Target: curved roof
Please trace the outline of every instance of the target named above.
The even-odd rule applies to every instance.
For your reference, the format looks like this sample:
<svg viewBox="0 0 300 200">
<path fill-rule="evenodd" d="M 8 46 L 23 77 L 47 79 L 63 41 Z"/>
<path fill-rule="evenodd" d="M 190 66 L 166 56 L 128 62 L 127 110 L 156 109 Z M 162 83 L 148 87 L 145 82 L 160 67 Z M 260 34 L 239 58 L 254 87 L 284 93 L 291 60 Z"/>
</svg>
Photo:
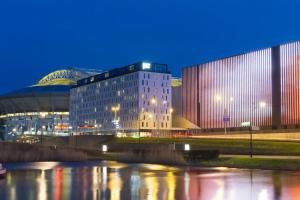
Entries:
<svg viewBox="0 0 300 200">
<path fill-rule="evenodd" d="M 61 70 L 58 70 L 48 74 L 41 79 L 35 84 L 31 86 L 23 88 L 1 95 L 0 96 L 0 114 L 14 113 L 33 112 L 55 112 L 53 111 L 67 112 L 69 107 L 69 93 L 71 88 L 76 84 L 77 80 L 81 79 L 96 73 L 95 71 L 89 72 L 81 70 L 71 69 L 65 69 Z"/>
<path fill-rule="evenodd" d="M 76 82 L 80 79 L 90 76 L 93 74 L 98 73 L 95 71 L 86 71 L 75 69 L 61 69 L 63 70 L 58 70 L 50 73 L 42 78 L 34 85 L 32 86 L 40 86 L 59 85 L 76 85 Z"/>
</svg>

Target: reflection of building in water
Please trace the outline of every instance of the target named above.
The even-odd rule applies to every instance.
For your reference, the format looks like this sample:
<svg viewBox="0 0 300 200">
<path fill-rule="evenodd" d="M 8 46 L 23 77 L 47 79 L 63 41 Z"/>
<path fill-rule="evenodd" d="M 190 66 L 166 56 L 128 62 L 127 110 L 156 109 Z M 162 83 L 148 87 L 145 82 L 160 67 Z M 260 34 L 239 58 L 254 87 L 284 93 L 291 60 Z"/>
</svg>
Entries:
<svg viewBox="0 0 300 200">
<path fill-rule="evenodd" d="M 130 181 L 131 193 L 131 199 L 140 199 L 140 193 L 139 195 L 140 191 L 141 183 L 141 179 L 138 171 L 133 171 L 130 177 Z"/>
<path fill-rule="evenodd" d="M 158 198 L 159 185 L 158 178 L 157 178 L 155 173 L 150 172 L 148 173 L 143 173 L 144 179 L 144 186 L 141 190 L 141 199 L 153 200 L 157 200 Z"/>
<path fill-rule="evenodd" d="M 53 196 L 55 196 L 55 200 L 58 200 L 62 198 L 62 168 L 56 168 L 54 169 L 55 185 L 55 193 L 54 191 L 55 195 Z"/>
<path fill-rule="evenodd" d="M 112 170 L 109 174 L 109 178 L 108 187 L 110 190 L 110 199 L 113 200 L 120 200 L 120 194 L 122 187 L 122 180 L 119 173 L 118 169 L 115 169 L 115 172 L 112 172 Z"/>
<path fill-rule="evenodd" d="M 41 170 L 41 174 L 39 178 L 38 179 L 39 190 L 38 191 L 38 195 L 37 199 L 42 200 L 47 200 L 47 181 L 45 177 L 45 170 Z"/>
<path fill-rule="evenodd" d="M 167 190 L 168 194 L 167 198 L 168 200 L 172 200 L 175 199 L 176 182 L 176 177 L 175 177 L 173 172 L 167 172 L 166 180 L 167 184 Z"/>
</svg>

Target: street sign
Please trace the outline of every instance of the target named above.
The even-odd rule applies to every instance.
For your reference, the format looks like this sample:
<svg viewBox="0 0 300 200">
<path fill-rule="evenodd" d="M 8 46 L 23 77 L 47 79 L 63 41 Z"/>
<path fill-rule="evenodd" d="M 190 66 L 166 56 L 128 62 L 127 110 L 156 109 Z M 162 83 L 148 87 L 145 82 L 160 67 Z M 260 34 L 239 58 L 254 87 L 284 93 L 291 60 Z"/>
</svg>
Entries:
<svg viewBox="0 0 300 200">
<path fill-rule="evenodd" d="M 223 116 L 223 122 L 229 122 L 230 120 L 230 116 Z"/>
<path fill-rule="evenodd" d="M 260 127 L 258 126 L 252 126 L 251 128 L 252 130 L 256 130 L 256 131 L 260 130 Z"/>
<path fill-rule="evenodd" d="M 245 122 L 241 122 L 240 126 L 241 124 L 241 127 L 250 127 L 251 126 L 251 122 L 249 121 Z"/>
</svg>

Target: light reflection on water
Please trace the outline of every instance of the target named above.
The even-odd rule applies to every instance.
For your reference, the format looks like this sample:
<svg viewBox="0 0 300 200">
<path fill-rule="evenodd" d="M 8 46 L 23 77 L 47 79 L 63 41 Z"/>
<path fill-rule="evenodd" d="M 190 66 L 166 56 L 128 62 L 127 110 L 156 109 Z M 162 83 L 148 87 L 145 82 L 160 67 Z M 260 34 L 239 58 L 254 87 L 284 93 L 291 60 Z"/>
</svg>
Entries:
<svg viewBox="0 0 300 200">
<path fill-rule="evenodd" d="M 0 180 L 0 199 L 9 199 L 13 200 L 20 199 L 37 199 L 42 200 L 53 199 L 57 200 L 62 199 L 102 199 L 107 200 L 134 199 L 165 200 L 182 199 L 191 200 L 195 199 L 206 200 L 248 200 L 253 199 L 262 200 L 299 199 L 300 195 L 300 173 L 294 172 L 281 172 L 254 170 L 239 170 L 222 168 L 218 169 L 180 168 L 146 164 L 126 164 L 114 162 L 61 163 L 53 162 L 45 163 L 15 164 L 6 165 L 8 172 L 5 179 Z"/>
</svg>

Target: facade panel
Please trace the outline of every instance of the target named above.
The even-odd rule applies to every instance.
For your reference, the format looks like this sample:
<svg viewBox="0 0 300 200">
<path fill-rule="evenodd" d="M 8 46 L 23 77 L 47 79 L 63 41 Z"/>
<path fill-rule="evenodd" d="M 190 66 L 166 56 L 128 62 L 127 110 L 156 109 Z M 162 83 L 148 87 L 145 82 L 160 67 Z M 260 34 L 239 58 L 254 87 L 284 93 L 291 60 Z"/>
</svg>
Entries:
<svg viewBox="0 0 300 200">
<path fill-rule="evenodd" d="M 206 128 L 239 127 L 241 122 L 247 121 L 251 121 L 253 125 L 262 126 L 272 126 L 272 69 L 271 48 L 266 49 L 224 59 L 183 69 L 183 111 L 184 117 L 200 127 Z"/>
<path fill-rule="evenodd" d="M 282 124 L 287 125 L 295 124 L 298 125 L 300 124 L 300 78 L 299 80 L 300 72 L 300 42 L 294 42 L 296 43 L 291 43 L 280 46 L 281 68 L 281 85 L 282 111 L 281 118 Z"/>
</svg>

